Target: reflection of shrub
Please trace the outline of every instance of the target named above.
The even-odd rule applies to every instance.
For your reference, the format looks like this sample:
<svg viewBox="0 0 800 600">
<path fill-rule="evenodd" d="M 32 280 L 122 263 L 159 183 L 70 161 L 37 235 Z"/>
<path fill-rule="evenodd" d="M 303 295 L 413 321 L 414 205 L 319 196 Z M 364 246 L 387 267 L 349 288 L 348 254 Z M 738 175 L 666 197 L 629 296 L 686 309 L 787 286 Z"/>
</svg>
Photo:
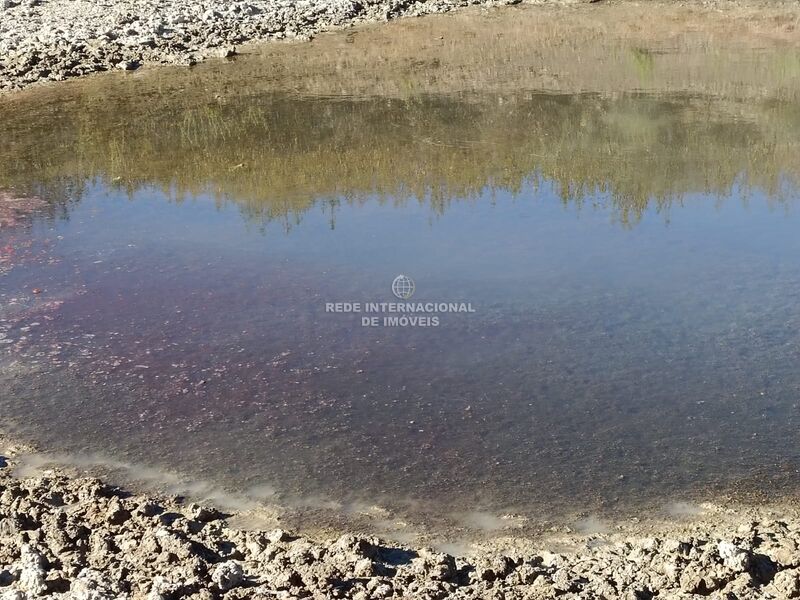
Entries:
<svg viewBox="0 0 800 600">
<path fill-rule="evenodd" d="M 630 52 L 639 80 L 643 82 L 647 81 L 652 77 L 654 66 L 654 59 L 652 53 L 646 49 L 642 48 L 631 48 Z"/>
<path fill-rule="evenodd" d="M 800 130 L 800 113 L 791 101 L 755 98 L 735 101 L 689 94 L 607 96 L 596 94 L 509 93 L 318 99 L 271 93 L 211 97 L 202 89 L 165 94 L 156 102 L 142 102 L 137 95 L 121 95 L 95 102 L 80 98 L 56 111 L 41 110 L 0 117 L 0 138 L 11 141 L 0 147 L 0 187 L 12 186 L 46 198 L 79 198 L 85 186 L 97 177 L 130 193 L 144 186 L 157 186 L 176 199 L 200 193 L 237 203 L 247 217 L 259 220 L 283 219 L 288 226 L 320 198 L 358 202 L 374 195 L 386 202 L 421 201 L 442 213 L 454 199 L 475 197 L 488 189 L 519 193 L 529 184 L 554 181 L 564 202 L 578 205 L 599 193 L 614 205 L 620 222 L 634 223 L 649 205 L 666 211 L 672 202 L 694 192 L 728 195 L 733 185 L 758 186 L 777 199 L 782 175 L 794 183 L 798 168 L 792 151 Z"/>
</svg>

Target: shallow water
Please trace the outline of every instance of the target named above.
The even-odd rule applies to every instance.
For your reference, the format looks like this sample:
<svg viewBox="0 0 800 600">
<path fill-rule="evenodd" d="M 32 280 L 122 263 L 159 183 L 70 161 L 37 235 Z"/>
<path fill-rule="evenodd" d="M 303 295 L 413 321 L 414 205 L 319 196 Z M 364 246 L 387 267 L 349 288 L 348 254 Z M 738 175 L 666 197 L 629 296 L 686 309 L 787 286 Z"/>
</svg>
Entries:
<svg viewBox="0 0 800 600">
<path fill-rule="evenodd" d="M 5 145 L 0 180 L 7 214 L 0 229 L 0 402 L 5 428 L 63 452 L 173 471 L 241 494 L 311 511 L 363 513 L 484 530 L 576 513 L 622 512 L 719 494 L 776 496 L 797 491 L 800 356 L 800 247 L 796 158 L 800 120 L 795 79 L 784 77 L 798 56 L 790 50 L 737 49 L 721 62 L 718 52 L 681 47 L 655 53 L 624 42 L 612 50 L 630 59 L 617 65 L 618 93 L 516 80 L 474 80 L 456 92 L 428 86 L 440 65 L 358 82 L 359 94 L 329 92 L 324 78 L 315 92 L 242 84 L 273 58 L 257 56 L 193 72 L 104 79 L 5 101 L 0 119 Z M 362 327 L 363 314 L 328 312 L 326 303 L 399 303 L 390 285 L 399 273 L 414 278 L 414 302 L 462 302 L 475 311 L 438 314 L 436 326 L 386 326 Z M 686 62 L 716 65 L 676 85 L 676 69 Z M 571 66 L 550 47 L 550 75 Z M 409 93 L 396 92 L 407 76 Z"/>
</svg>

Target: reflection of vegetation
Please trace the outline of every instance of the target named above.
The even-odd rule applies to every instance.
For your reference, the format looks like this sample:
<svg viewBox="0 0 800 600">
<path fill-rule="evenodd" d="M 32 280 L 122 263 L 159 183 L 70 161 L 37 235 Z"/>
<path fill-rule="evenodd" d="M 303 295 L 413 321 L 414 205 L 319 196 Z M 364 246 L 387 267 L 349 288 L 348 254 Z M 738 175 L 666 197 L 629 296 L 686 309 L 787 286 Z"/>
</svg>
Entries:
<svg viewBox="0 0 800 600">
<path fill-rule="evenodd" d="M 137 79 L 100 78 L 60 90 L 53 99 L 34 95 L 0 106 L 0 187 L 13 187 L 53 198 L 79 198 L 87 184 L 96 178 L 130 191 L 155 185 L 177 199 L 202 192 L 239 204 L 250 218 L 293 222 L 317 200 L 328 199 L 332 219 L 337 201 L 358 202 L 374 195 L 386 202 L 421 201 L 441 213 L 453 199 L 473 197 L 488 189 L 519 193 L 524 186 L 553 181 L 565 203 L 581 204 L 587 197 L 609 198 L 622 222 L 634 223 L 649 204 L 665 211 L 672 202 L 696 191 L 728 196 L 734 186 L 758 186 L 777 199 L 783 183 L 796 183 L 796 143 L 800 129 L 797 91 L 783 83 L 782 74 L 794 63 L 746 53 L 723 65 L 718 54 L 659 55 L 658 77 L 654 76 L 652 51 L 643 46 L 593 47 L 589 53 L 573 43 L 530 50 L 530 35 L 512 36 L 514 25 L 500 23 L 506 36 L 499 43 L 496 32 L 470 42 L 486 54 L 470 58 L 455 48 L 414 48 L 416 55 L 432 54 L 426 66 L 411 69 L 404 54 L 378 78 L 372 64 L 356 65 L 358 52 L 343 48 L 311 59 L 290 54 L 271 63 L 251 58 L 228 70 L 159 71 Z M 643 77 L 648 77 L 647 94 L 585 93 L 587 84 L 625 89 L 643 87 L 630 80 L 630 64 L 615 60 L 628 52 Z M 682 91 L 679 64 L 692 64 L 691 94 Z M 337 87 L 371 91 L 371 95 L 342 96 Z M 266 78 L 267 67 L 282 73 L 281 86 Z M 525 91 L 549 86 L 551 93 Z M 589 37 L 591 44 L 603 44 L 602 37 Z M 304 95 L 274 89 L 304 90 Z"/>
<path fill-rule="evenodd" d="M 651 202 L 660 207 L 691 192 L 729 194 L 733 185 L 756 185 L 777 196 L 782 175 L 793 176 L 796 170 L 795 141 L 800 135 L 800 111 L 792 104 L 758 103 L 742 106 L 718 103 L 710 108 L 705 99 L 630 97 L 613 100 L 591 95 L 514 95 L 472 98 L 429 97 L 335 101 L 275 95 L 240 102 L 212 103 L 198 108 L 161 105 L 120 123 L 115 115 L 132 113 L 134 107 L 109 106 L 106 114 L 79 112 L 52 127 L 16 120 L 13 128 L 41 133 L 21 139 L 13 134 L 0 168 L 0 184 L 24 189 L 33 178 L 49 194 L 74 195 L 94 177 L 133 191 L 152 184 L 178 197 L 206 192 L 239 203 L 246 214 L 260 218 L 294 218 L 321 197 L 359 201 L 373 194 L 388 202 L 413 198 L 428 203 L 440 213 L 452 199 L 475 196 L 487 188 L 519 192 L 525 183 L 555 182 L 565 202 L 578 202 L 599 193 L 610 196 L 622 221 L 634 221 Z"/>
<path fill-rule="evenodd" d="M 631 55 L 639 80 L 643 83 L 652 78 L 654 66 L 654 58 L 652 53 L 647 49 L 635 47 L 630 50 Z"/>
</svg>

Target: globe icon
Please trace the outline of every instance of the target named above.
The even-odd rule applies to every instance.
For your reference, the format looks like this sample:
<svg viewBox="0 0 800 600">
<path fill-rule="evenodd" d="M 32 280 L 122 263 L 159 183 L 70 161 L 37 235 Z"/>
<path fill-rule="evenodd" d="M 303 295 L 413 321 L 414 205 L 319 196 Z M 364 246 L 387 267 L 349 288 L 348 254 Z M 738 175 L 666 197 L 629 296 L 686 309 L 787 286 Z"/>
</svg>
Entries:
<svg viewBox="0 0 800 600">
<path fill-rule="evenodd" d="M 407 300 L 411 298 L 415 291 L 415 284 L 412 278 L 402 274 L 394 279 L 392 283 L 392 291 L 396 297 L 402 300 Z"/>
</svg>

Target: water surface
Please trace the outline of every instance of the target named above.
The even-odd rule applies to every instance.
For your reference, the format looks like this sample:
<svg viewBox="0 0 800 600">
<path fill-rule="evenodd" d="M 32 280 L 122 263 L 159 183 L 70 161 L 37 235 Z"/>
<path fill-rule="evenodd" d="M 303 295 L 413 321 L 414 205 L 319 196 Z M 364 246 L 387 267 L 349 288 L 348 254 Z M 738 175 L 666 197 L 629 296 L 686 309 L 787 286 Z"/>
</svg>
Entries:
<svg viewBox="0 0 800 600">
<path fill-rule="evenodd" d="M 787 495 L 797 490 L 800 291 L 797 143 L 800 127 L 793 50 L 740 48 L 721 61 L 717 51 L 684 46 L 648 50 L 625 41 L 604 47 L 617 91 L 558 83 L 574 66 L 574 47 L 546 46 L 536 58 L 491 55 L 456 72 L 441 64 L 364 76 L 305 78 L 318 89 L 301 91 L 253 76 L 277 58 L 247 57 L 235 65 L 207 65 L 196 71 L 107 78 L 5 100 L 0 115 L 2 147 L 0 234 L 0 404 L 4 427 L 59 451 L 162 468 L 258 499 L 311 510 L 356 511 L 375 504 L 419 524 L 501 527 L 493 515 L 512 514 L 537 522 L 583 512 L 628 513 L 679 499 Z M 416 281 L 415 302 L 469 302 L 475 312 L 439 315 L 438 327 L 363 327 L 360 315 L 325 311 L 327 302 L 398 302 L 389 286 L 400 272 Z M 491 60 L 504 67 L 493 79 L 482 71 Z M 535 63 L 521 80 L 517 60 Z M 684 63 L 708 66 L 680 76 Z"/>
</svg>

